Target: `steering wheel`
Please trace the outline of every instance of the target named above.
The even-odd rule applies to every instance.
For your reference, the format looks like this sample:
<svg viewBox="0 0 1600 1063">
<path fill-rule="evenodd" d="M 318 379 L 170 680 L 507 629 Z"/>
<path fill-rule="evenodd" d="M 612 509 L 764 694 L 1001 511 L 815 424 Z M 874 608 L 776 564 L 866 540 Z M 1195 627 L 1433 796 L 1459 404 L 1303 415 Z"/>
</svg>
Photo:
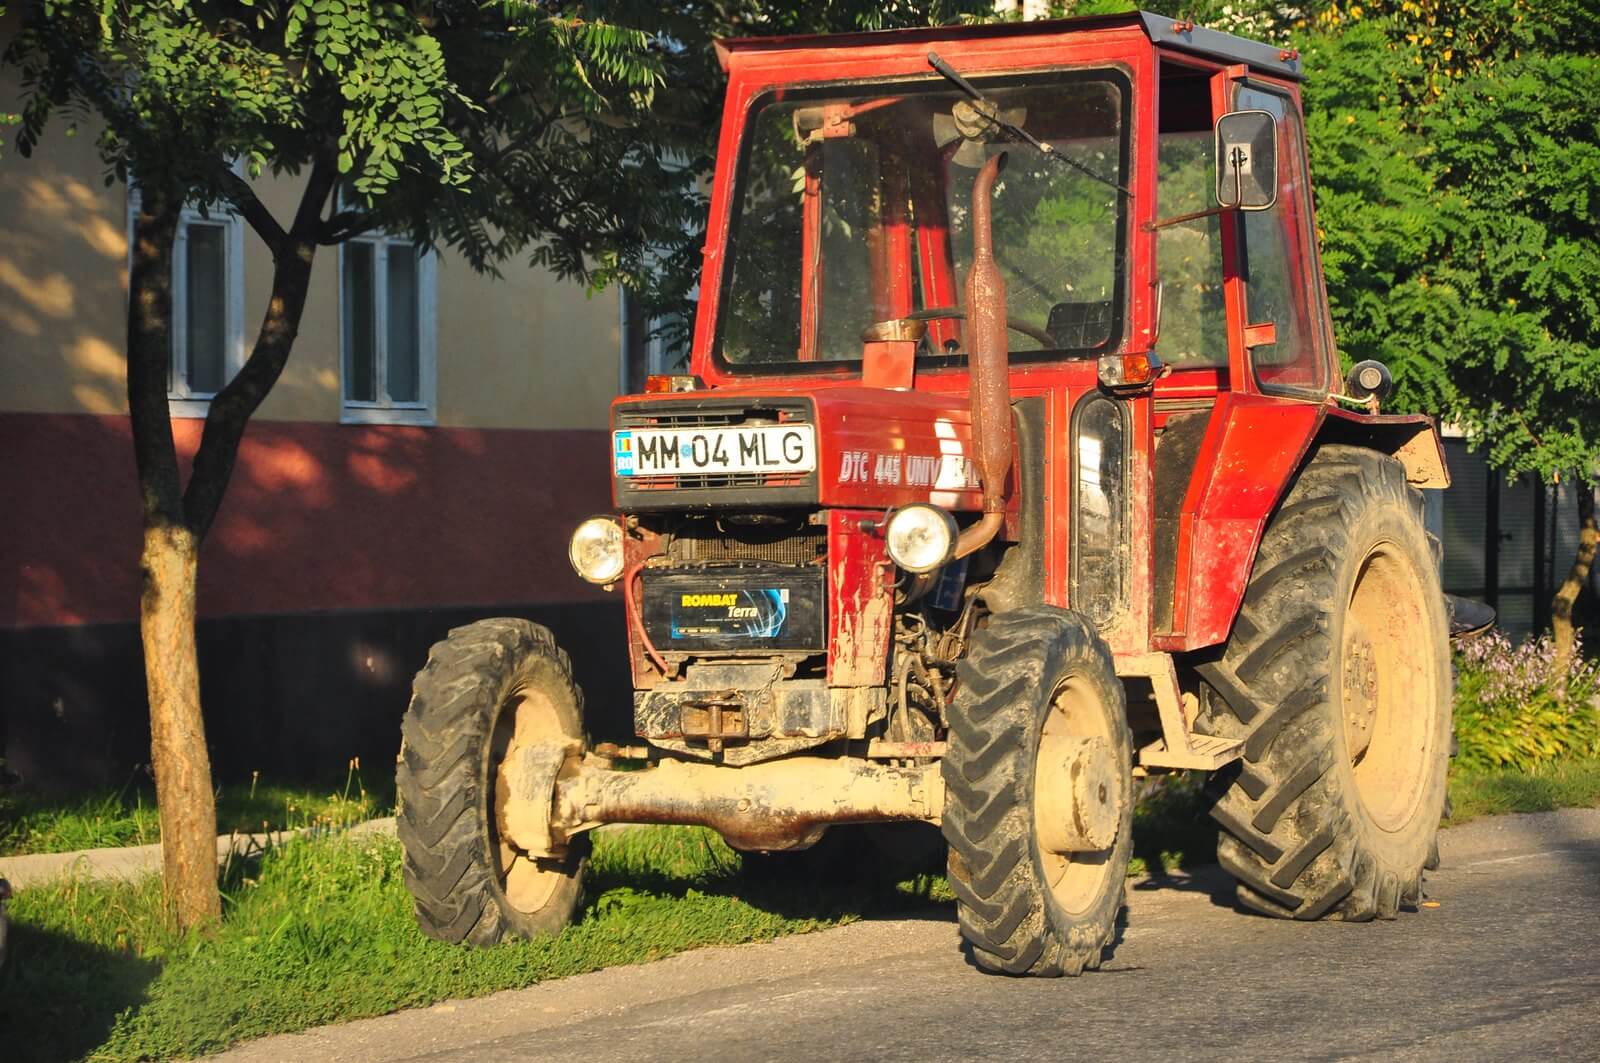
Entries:
<svg viewBox="0 0 1600 1063">
<path fill-rule="evenodd" d="M 932 320 L 965 320 L 968 315 L 959 307 L 940 307 L 915 311 L 903 318 L 876 322 L 862 331 L 862 341 L 867 342 L 885 339 L 909 339 L 919 341 L 926 335 L 926 322 Z M 1055 339 L 1044 329 L 1036 325 L 1008 317 L 1006 324 L 1007 328 L 1027 336 L 1039 342 L 1044 349 L 1054 349 L 1057 345 Z"/>
</svg>

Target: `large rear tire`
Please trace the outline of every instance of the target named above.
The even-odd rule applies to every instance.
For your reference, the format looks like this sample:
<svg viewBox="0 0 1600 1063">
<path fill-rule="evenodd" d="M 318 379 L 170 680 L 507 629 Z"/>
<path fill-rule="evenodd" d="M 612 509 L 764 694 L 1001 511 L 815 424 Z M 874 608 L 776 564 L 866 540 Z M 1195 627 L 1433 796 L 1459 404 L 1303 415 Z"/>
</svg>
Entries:
<svg viewBox="0 0 1600 1063">
<path fill-rule="evenodd" d="M 426 665 L 415 677 L 412 698 L 403 722 L 403 739 L 397 774 L 397 832 L 405 852 L 403 871 L 421 930 L 439 940 L 489 946 L 508 936 L 525 938 L 557 932 L 569 922 L 581 899 L 582 874 L 590 846 L 587 833 L 572 839 L 563 859 L 536 859 L 501 837 L 499 811 L 508 793 L 498 774 L 510 751 L 526 743 L 559 738 L 582 744 L 582 695 L 572 679 L 569 660 L 546 628 L 521 619 L 488 619 L 456 629 L 432 648 Z"/>
<path fill-rule="evenodd" d="M 1445 610 L 1431 538 L 1423 526 L 1421 501 L 1396 460 L 1363 448 L 1330 445 L 1319 449 L 1300 475 L 1265 531 L 1239 617 L 1221 660 L 1197 667 L 1206 685 L 1201 729 L 1244 741 L 1243 761 L 1218 774 L 1213 815 L 1220 825 L 1218 860 L 1236 879 L 1241 905 L 1276 918 L 1364 920 L 1394 917 L 1401 906 L 1417 903 L 1444 804 L 1450 737 L 1450 664 Z"/>
<path fill-rule="evenodd" d="M 949 844 L 948 879 L 956 895 L 960 930 L 975 965 L 993 972 L 1047 976 L 1074 975 L 1099 966 L 1122 906 L 1132 841 L 1131 738 L 1126 720 L 1125 695 L 1108 650 L 1082 616 L 1052 607 L 1032 607 L 997 615 L 975 639 L 970 655 L 958 667 L 958 689 L 950 707 L 947 751 L 941 767 L 946 789 L 942 828 Z M 1090 850 L 1082 839 L 1068 852 L 1051 840 L 1076 819 L 1071 831 L 1101 847 Z"/>
</svg>

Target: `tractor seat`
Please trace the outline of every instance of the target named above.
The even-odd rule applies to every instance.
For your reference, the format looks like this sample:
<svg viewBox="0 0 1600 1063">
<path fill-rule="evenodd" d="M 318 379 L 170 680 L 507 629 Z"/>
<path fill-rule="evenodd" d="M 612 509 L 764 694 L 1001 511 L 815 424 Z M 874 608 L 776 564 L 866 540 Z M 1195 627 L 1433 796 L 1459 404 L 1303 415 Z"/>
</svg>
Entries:
<svg viewBox="0 0 1600 1063">
<path fill-rule="evenodd" d="M 1113 303 L 1109 301 L 1061 302 L 1054 305 L 1050 312 L 1046 329 L 1058 350 L 1091 350 L 1101 347 L 1110 340 L 1113 317 Z"/>
</svg>

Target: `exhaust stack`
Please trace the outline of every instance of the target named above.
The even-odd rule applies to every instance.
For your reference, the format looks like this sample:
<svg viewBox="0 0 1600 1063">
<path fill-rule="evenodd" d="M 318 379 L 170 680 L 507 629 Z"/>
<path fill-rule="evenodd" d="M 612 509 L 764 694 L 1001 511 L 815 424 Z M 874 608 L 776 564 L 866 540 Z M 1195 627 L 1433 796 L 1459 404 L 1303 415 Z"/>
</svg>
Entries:
<svg viewBox="0 0 1600 1063">
<path fill-rule="evenodd" d="M 970 396 L 973 446 L 982 489 L 983 517 L 963 531 L 958 539 L 955 557 L 966 557 L 991 541 L 1004 523 L 1003 487 L 1012 456 L 1012 422 L 1010 406 L 1005 282 L 993 255 L 991 198 L 995 182 L 1008 157 L 1002 152 L 987 160 L 974 181 L 972 207 L 973 257 L 965 283 L 969 349 Z"/>
</svg>

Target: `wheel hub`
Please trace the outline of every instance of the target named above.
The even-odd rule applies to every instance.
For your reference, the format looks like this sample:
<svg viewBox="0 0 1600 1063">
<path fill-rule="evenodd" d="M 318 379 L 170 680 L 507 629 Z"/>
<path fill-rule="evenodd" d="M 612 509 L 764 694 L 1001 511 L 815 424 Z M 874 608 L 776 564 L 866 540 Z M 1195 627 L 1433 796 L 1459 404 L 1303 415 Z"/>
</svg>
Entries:
<svg viewBox="0 0 1600 1063">
<path fill-rule="evenodd" d="M 1347 750 L 1352 764 L 1359 762 L 1372 743 L 1379 703 L 1379 669 L 1376 649 L 1366 630 L 1352 615 L 1347 621 L 1344 642 L 1342 678 L 1342 692 Z"/>
<path fill-rule="evenodd" d="M 1059 736 L 1042 751 L 1037 786 L 1039 844 L 1054 853 L 1095 852 L 1110 848 L 1116 837 L 1122 809 L 1117 764 L 1110 743 L 1102 736 Z"/>
</svg>

